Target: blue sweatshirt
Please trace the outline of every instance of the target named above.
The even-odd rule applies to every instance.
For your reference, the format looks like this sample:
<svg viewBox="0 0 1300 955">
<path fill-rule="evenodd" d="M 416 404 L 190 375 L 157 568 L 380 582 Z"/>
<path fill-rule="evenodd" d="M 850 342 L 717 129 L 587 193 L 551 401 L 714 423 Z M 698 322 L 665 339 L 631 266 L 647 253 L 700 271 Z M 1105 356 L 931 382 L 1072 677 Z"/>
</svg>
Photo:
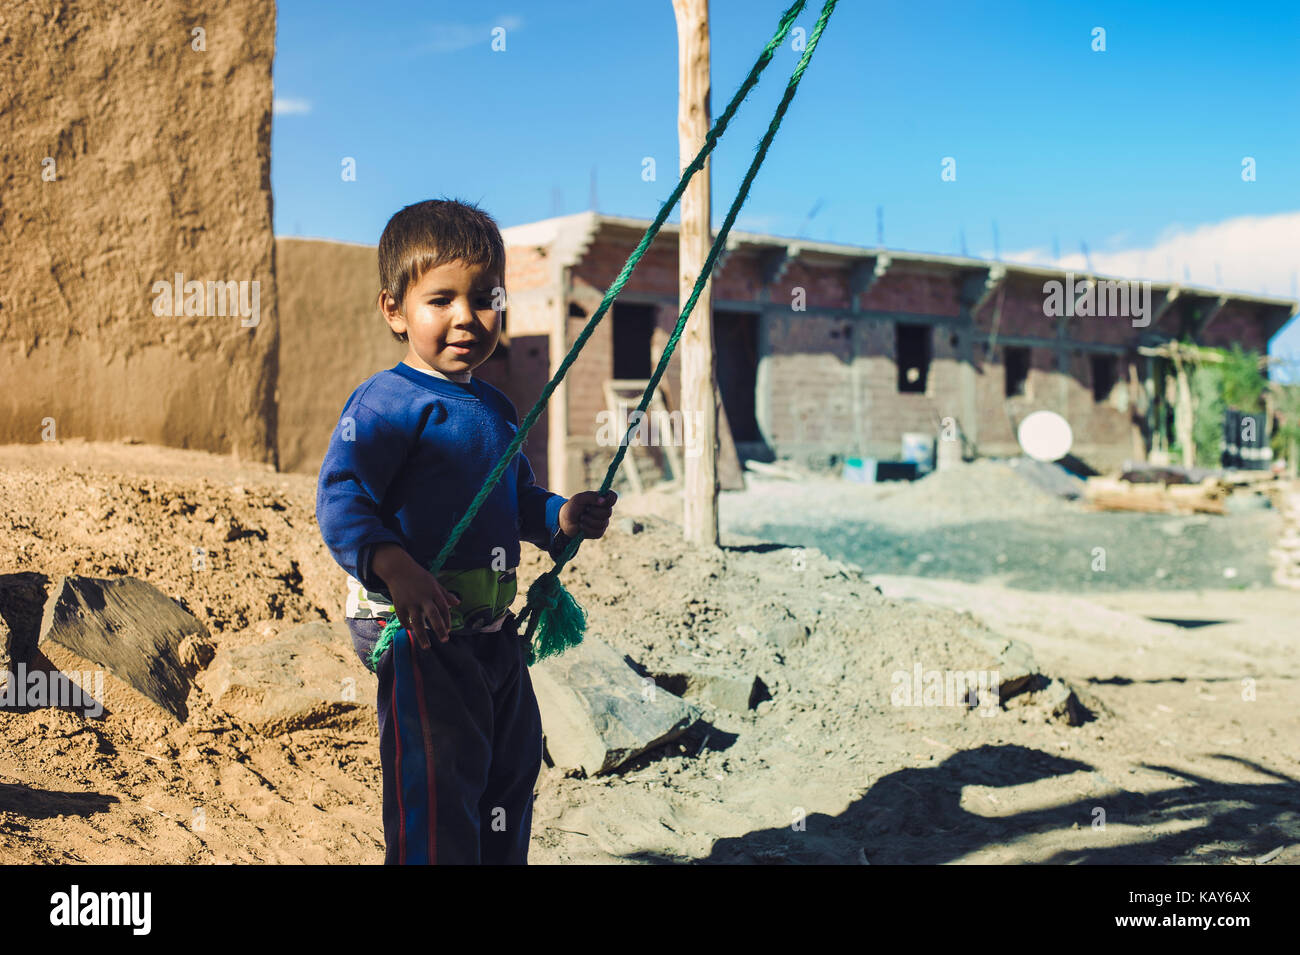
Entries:
<svg viewBox="0 0 1300 955">
<path fill-rule="evenodd" d="M 472 378 L 466 384 L 436 377 L 400 363 L 367 379 L 348 397 L 319 472 L 316 515 L 323 538 L 336 561 L 368 590 L 391 596 L 370 565 L 374 547 L 389 542 L 401 545 L 421 566 L 428 567 L 518 431 L 518 415 L 510 399 L 488 383 Z M 569 540 L 559 529 L 559 510 L 567 499 L 538 486 L 528 460 L 518 452 L 443 566 L 447 569 L 487 568 L 510 569 L 519 565 L 521 539 L 557 556 Z M 493 560 L 503 554 L 504 565 Z"/>
</svg>

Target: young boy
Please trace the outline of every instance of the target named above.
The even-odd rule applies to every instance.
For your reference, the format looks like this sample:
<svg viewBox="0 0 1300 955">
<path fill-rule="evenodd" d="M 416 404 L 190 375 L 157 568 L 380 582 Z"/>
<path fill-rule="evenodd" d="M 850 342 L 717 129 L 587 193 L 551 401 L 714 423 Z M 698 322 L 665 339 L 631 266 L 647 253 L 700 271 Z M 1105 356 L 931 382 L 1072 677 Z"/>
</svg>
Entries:
<svg viewBox="0 0 1300 955">
<path fill-rule="evenodd" d="M 528 460 L 519 452 L 435 578 L 426 570 L 518 431 L 518 411 L 501 391 L 471 376 L 498 344 L 503 294 L 505 247 L 494 219 L 473 206 L 444 199 L 407 206 L 390 219 L 379 243 L 380 309 L 394 335 L 409 346 L 404 361 L 367 379 L 350 395 L 320 469 L 316 516 L 328 549 L 349 575 L 346 615 L 357 654 L 366 662 L 388 620 L 394 615 L 413 640 L 420 714 L 398 735 L 393 650 L 385 651 L 377 671 L 386 863 L 527 863 L 533 792 L 542 759 L 542 726 L 526 663 L 526 648 L 512 612 L 521 539 L 558 556 L 572 537 L 600 538 L 606 532 L 616 495 L 583 490 L 567 500 L 536 485 Z M 402 786 L 402 741 L 421 733 L 427 771 L 407 772 L 425 789 L 414 802 Z"/>
</svg>

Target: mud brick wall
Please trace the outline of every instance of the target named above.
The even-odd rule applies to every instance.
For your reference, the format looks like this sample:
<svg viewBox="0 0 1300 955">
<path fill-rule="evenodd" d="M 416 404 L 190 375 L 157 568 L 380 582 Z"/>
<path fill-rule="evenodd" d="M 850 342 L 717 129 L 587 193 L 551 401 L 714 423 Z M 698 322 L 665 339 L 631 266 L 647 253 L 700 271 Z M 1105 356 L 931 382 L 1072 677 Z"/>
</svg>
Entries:
<svg viewBox="0 0 1300 955">
<path fill-rule="evenodd" d="M 766 400 L 758 403 L 759 426 L 771 445 L 797 453 L 833 446 L 852 433 L 853 411 L 851 404 L 851 327 L 841 318 L 816 311 L 796 312 L 780 307 L 765 311 L 760 331 L 761 362 L 758 387 Z"/>
<path fill-rule="evenodd" d="M 276 239 L 281 328 L 278 395 L 280 416 L 279 445 L 282 470 L 314 473 L 319 467 L 347 398 L 364 379 L 401 361 L 408 347 L 394 337 L 377 307 L 378 279 L 377 252 L 374 246 L 294 238 Z"/>
<path fill-rule="evenodd" d="M 277 421 L 274 398 L 278 330 L 269 172 L 275 8 L 272 0 L 68 4 L 12 0 L 0 6 L 0 316 L 0 442 L 37 442 L 50 435 L 108 441 L 130 437 L 152 443 L 234 454 L 244 460 L 275 462 Z M 209 314 L 206 294 L 195 297 L 204 315 L 156 315 L 156 282 L 174 282 L 177 272 L 187 281 L 258 283 L 256 315 Z"/>
</svg>

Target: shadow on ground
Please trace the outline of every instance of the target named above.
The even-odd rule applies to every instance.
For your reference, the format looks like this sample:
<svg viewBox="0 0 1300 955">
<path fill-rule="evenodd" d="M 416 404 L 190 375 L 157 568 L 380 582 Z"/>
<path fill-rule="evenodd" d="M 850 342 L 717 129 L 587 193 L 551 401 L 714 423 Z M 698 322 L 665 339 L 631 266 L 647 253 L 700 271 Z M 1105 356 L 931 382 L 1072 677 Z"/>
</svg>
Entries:
<svg viewBox="0 0 1300 955">
<path fill-rule="evenodd" d="M 85 817 L 106 811 L 120 800 L 115 796 L 89 792 L 68 792 L 38 789 L 21 784 L 0 783 L 0 812 L 10 813 L 30 819 L 45 819 L 73 815 Z"/>
<path fill-rule="evenodd" d="M 1093 769 L 1087 764 L 1018 745 L 984 746 L 955 754 L 934 767 L 899 770 L 883 777 L 840 815 L 808 814 L 803 832 L 789 826 L 754 831 L 740 837 L 718 839 L 709 855 L 697 862 L 728 864 L 860 864 L 864 855 L 871 864 L 938 864 L 956 861 L 986 847 L 1008 845 L 1032 836 L 1056 833 L 1079 846 L 1060 850 L 1039 861 L 1061 864 L 1167 864 L 1198 850 L 1193 862 L 1225 862 L 1235 855 L 1258 855 L 1300 839 L 1300 782 L 1237 757 L 1220 756 L 1278 781 L 1269 783 L 1225 783 L 1156 764 L 1145 768 L 1175 776 L 1188 784 L 1148 793 L 1108 791 L 1062 805 L 1003 816 L 981 815 L 961 806 L 965 786 L 1008 787 Z M 1092 828 L 1098 807 L 1104 810 L 1106 824 L 1142 827 L 1184 822 L 1180 828 L 1124 845 L 1097 845 L 1107 839 Z M 667 863 L 693 861 L 646 851 L 625 856 L 630 862 Z"/>
</svg>

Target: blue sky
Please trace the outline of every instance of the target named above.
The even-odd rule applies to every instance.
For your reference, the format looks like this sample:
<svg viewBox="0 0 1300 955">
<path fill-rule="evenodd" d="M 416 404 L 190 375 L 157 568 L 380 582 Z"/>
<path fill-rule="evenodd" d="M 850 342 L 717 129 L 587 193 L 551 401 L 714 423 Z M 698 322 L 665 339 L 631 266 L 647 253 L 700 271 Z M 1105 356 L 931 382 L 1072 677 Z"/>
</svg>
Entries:
<svg viewBox="0 0 1300 955">
<path fill-rule="evenodd" d="M 1084 246 L 1099 271 L 1294 297 L 1300 258 L 1300 3 L 909 2 L 841 0 L 738 222 L 738 229 L 865 245 L 877 241 L 877 208 L 883 207 L 883 242 L 904 250 L 994 256 L 1010 260 L 1082 267 Z M 599 212 L 651 218 L 676 183 L 676 28 L 669 0 L 522 0 L 506 6 L 397 0 L 372 4 L 279 0 L 271 170 L 277 233 L 375 243 L 388 217 L 405 203 L 446 195 L 478 202 L 506 226 L 591 208 L 593 170 Z M 712 0 L 713 114 L 720 112 L 766 42 L 788 0 Z M 722 218 L 799 55 L 786 43 L 714 152 L 714 223 Z M 1300 356 L 1300 322 L 1293 322 L 1273 348 Z M 798 22 L 810 32 L 821 2 L 812 0 Z M 356 159 L 356 182 L 341 179 L 343 157 Z M 643 158 L 657 161 L 657 182 L 642 180 Z M 940 178 L 944 157 L 956 160 L 956 182 Z M 504 27 L 505 51 L 491 50 L 493 27 Z M 1242 181 L 1244 158 L 1254 159 L 1255 181 Z M 1096 27 L 1105 29 L 1105 52 L 1093 50 Z"/>
</svg>

